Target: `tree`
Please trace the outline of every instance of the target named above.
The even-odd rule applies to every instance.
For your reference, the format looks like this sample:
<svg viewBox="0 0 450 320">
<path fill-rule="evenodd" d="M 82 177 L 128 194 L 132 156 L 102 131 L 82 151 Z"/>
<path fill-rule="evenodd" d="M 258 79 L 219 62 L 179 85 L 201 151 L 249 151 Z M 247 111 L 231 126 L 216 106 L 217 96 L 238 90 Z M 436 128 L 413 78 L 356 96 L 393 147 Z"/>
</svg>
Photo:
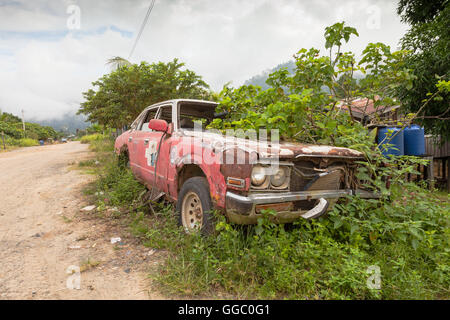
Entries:
<svg viewBox="0 0 450 320">
<path fill-rule="evenodd" d="M 115 57 L 108 59 L 107 64 L 111 66 L 113 70 L 116 70 L 122 67 L 126 66 L 130 66 L 132 63 L 126 59 L 119 56 L 115 56 Z"/>
<path fill-rule="evenodd" d="M 408 54 L 405 58 L 405 62 L 412 70 L 414 78 L 412 87 L 400 86 L 397 93 L 403 105 L 406 112 L 417 112 L 427 94 L 436 92 L 436 83 L 440 80 L 448 81 L 450 77 L 450 32 L 450 6 L 448 0 L 435 1 L 401 0 L 398 7 L 398 12 L 404 21 L 412 26 L 401 40 L 402 49 L 408 50 Z M 418 117 L 416 121 L 422 124 L 428 132 L 441 135 L 444 141 L 450 139 L 450 125 L 448 121 L 450 117 L 449 100 L 450 96 L 448 92 L 439 92 Z"/>
<path fill-rule="evenodd" d="M 131 123 L 145 107 L 158 102 L 170 99 L 181 98 L 207 99 L 210 97 L 209 86 L 194 72 L 188 69 L 182 69 L 184 64 L 175 59 L 168 63 L 159 62 L 150 64 L 144 61 L 139 64 L 122 64 L 115 71 L 103 76 L 91 84 L 96 88 L 83 93 L 85 100 L 81 105 L 78 113 L 87 115 L 89 121 L 114 128 L 121 128 L 125 125 Z"/>
<path fill-rule="evenodd" d="M 400 0 L 397 9 L 397 13 L 402 17 L 402 21 L 413 25 L 421 23 L 431 22 L 448 4 L 448 0 Z"/>
<path fill-rule="evenodd" d="M 242 86 L 236 89 L 225 87 L 219 95 L 219 109 L 231 113 L 227 120 L 215 119 L 210 126 L 217 129 L 236 128 L 257 130 L 262 127 L 269 129 L 278 129 L 281 137 L 286 140 L 298 140 L 304 142 L 329 144 L 348 147 L 366 151 L 373 146 L 374 138 L 362 124 L 353 120 L 351 112 L 351 102 L 361 96 L 375 101 L 375 108 L 380 105 L 389 106 L 396 104 L 396 89 L 402 82 L 410 87 L 412 79 L 409 67 L 404 63 L 405 51 L 391 51 L 390 47 L 381 43 L 369 43 L 362 53 L 362 58 L 358 62 L 352 52 L 342 52 L 342 44 L 358 34 L 355 29 L 340 22 L 326 28 L 324 36 L 326 41 L 327 55 L 321 55 L 318 49 L 300 49 L 295 56 L 295 67 L 292 73 L 285 67 L 270 74 L 267 83 L 271 87 L 266 90 L 253 86 Z M 344 100 L 350 108 L 350 114 L 343 113 L 336 107 L 340 102 Z M 366 75 L 361 80 L 355 81 L 355 71 Z"/>
</svg>

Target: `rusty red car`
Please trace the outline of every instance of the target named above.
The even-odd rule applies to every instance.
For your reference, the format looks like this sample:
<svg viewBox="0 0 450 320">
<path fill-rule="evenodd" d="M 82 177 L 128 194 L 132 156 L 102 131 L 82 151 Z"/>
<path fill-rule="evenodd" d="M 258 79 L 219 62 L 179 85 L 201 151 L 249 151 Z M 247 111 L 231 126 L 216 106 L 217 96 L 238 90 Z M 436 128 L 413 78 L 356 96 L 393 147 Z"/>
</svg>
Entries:
<svg viewBox="0 0 450 320">
<path fill-rule="evenodd" d="M 361 189 L 355 175 L 358 161 L 364 160 L 363 153 L 347 148 L 286 142 L 274 143 L 267 141 L 259 141 L 233 136 L 225 136 L 220 133 L 204 130 L 210 122 L 223 115 L 216 113 L 217 102 L 187 99 L 176 99 L 155 104 L 145 108 L 131 125 L 129 130 L 120 135 L 115 142 L 115 152 L 131 169 L 135 177 L 150 189 L 155 190 L 154 194 L 164 194 L 167 199 L 176 203 L 176 209 L 179 214 L 179 223 L 188 231 L 199 229 L 206 234 L 214 231 L 213 211 L 224 214 L 230 222 L 241 224 L 255 224 L 265 211 L 272 209 L 276 214 L 271 218 L 277 223 L 288 223 L 300 219 L 310 219 L 320 217 L 332 208 L 337 199 L 347 196 L 357 195 L 363 198 L 374 198 L 375 194 Z"/>
</svg>

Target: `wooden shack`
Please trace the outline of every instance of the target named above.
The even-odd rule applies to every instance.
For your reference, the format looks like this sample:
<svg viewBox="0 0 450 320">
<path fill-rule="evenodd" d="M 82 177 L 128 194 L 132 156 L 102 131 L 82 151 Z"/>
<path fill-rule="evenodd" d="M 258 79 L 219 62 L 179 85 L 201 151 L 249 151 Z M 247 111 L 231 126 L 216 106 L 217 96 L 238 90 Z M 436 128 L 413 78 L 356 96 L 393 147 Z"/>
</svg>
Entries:
<svg viewBox="0 0 450 320">
<path fill-rule="evenodd" d="M 426 154 L 433 157 L 434 165 L 434 173 L 435 179 L 438 185 L 446 183 L 447 187 L 447 191 L 450 192 L 450 180 L 449 176 L 450 168 L 450 140 L 442 144 L 440 137 L 429 135 L 425 135 L 425 144 Z"/>
</svg>

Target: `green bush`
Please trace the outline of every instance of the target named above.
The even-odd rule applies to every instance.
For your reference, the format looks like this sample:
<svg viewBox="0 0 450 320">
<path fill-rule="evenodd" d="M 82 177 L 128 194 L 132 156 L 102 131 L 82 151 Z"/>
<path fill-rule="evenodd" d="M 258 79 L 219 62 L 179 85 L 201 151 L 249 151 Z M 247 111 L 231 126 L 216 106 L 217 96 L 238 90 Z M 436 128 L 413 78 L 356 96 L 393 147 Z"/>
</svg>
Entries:
<svg viewBox="0 0 450 320">
<path fill-rule="evenodd" d="M 102 169 L 100 169 L 99 178 L 97 181 L 97 190 L 99 193 L 98 202 L 100 206 L 108 205 L 120 207 L 128 207 L 145 191 L 145 187 L 136 180 L 130 170 L 125 170 L 118 167 L 116 159 L 108 161 Z"/>
<path fill-rule="evenodd" d="M 82 137 L 81 136 L 80 142 L 84 144 L 92 143 L 94 141 L 100 141 L 105 139 L 105 136 L 99 133 L 94 133 L 96 134 L 86 135 Z"/>
<path fill-rule="evenodd" d="M 38 141 L 34 139 L 28 138 L 14 139 L 10 138 L 6 140 L 6 142 L 8 145 L 20 147 L 27 147 L 40 145 Z"/>
<path fill-rule="evenodd" d="M 22 138 L 24 139 L 19 139 L 18 144 L 19 146 L 24 147 L 35 146 L 39 145 L 39 142 L 37 140 L 29 138 Z"/>
</svg>

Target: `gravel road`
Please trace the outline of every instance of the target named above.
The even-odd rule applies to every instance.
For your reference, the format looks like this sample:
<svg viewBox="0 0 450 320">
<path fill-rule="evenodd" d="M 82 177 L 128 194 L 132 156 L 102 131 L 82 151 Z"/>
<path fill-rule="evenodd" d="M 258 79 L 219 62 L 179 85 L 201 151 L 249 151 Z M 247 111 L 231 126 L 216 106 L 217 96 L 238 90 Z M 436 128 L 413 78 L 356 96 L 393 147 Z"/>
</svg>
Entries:
<svg viewBox="0 0 450 320">
<path fill-rule="evenodd" d="M 88 204 L 82 195 L 82 188 L 95 178 L 72 168 L 78 161 L 92 157 L 87 146 L 76 142 L 62 144 L 24 148 L 0 154 L 0 299 L 162 299 L 160 295 L 152 290 L 147 275 L 151 266 L 158 264 L 157 255 L 150 256 L 149 249 L 137 244 L 125 234 L 123 228 L 108 225 L 86 213 L 79 210 Z M 121 243 L 113 245 L 109 240 L 113 237 L 122 237 Z M 76 270 L 79 266 L 81 273 L 69 274 L 70 270 Z"/>
</svg>

